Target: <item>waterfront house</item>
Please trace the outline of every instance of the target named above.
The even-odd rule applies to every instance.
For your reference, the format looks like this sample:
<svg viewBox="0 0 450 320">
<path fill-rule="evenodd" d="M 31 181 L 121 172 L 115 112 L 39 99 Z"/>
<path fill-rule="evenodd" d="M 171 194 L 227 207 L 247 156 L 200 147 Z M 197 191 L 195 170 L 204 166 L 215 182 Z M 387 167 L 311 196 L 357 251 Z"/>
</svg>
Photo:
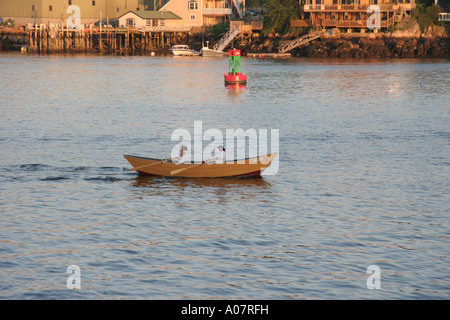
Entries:
<svg viewBox="0 0 450 320">
<path fill-rule="evenodd" d="M 67 12 L 69 6 L 74 5 L 79 6 L 80 24 L 90 24 L 98 22 L 101 19 L 105 21 L 116 19 L 125 13 L 131 10 L 145 10 L 144 0 L 2 0 L 0 3 L 0 16 L 6 20 L 10 18 L 14 20 L 16 25 L 27 25 L 28 23 L 41 24 L 55 23 L 60 24 L 65 24 L 68 18 L 76 14 L 73 11 Z"/>
<path fill-rule="evenodd" d="M 28 23 L 39 24 L 46 24 L 50 23 L 63 24 L 67 24 L 67 19 L 73 15 L 73 11 L 67 12 L 70 5 L 75 5 L 79 7 L 80 21 L 81 24 L 91 24 L 98 23 L 101 19 L 104 24 L 119 18 L 130 12 L 143 11 L 167 11 L 172 13 L 181 19 L 176 19 L 178 24 L 187 27 L 210 25 L 241 18 L 245 9 L 245 0 L 2 0 L 0 3 L 0 16 L 5 20 L 10 18 L 14 20 L 17 25 L 27 25 Z M 166 19 L 166 23 L 176 23 L 171 19 Z M 140 24 L 139 17 L 136 17 L 135 22 Z"/>
<path fill-rule="evenodd" d="M 203 7 L 203 25 L 214 25 L 223 22 L 227 20 L 236 19 L 242 18 L 245 8 L 245 0 L 204 0 Z"/>
<path fill-rule="evenodd" d="M 172 12 L 178 16 L 182 19 L 181 23 L 185 26 L 195 27 L 196 26 L 203 26 L 202 7 L 202 1 L 192 0 L 170 0 L 159 9 L 160 12 L 168 11 Z"/>
<path fill-rule="evenodd" d="M 119 27 L 124 27 L 140 29 L 148 29 L 153 28 L 153 30 L 158 30 L 156 27 L 159 27 L 159 30 L 165 31 L 169 30 L 171 28 L 175 27 L 183 26 L 182 18 L 173 13 L 169 11 L 140 10 L 134 10 L 126 13 L 118 18 L 119 22 Z"/>
<path fill-rule="evenodd" d="M 336 28 L 351 32 L 366 32 L 369 28 L 367 22 L 369 18 L 375 11 L 367 12 L 370 5 L 375 5 L 379 7 L 380 28 L 385 30 L 400 20 L 405 16 L 410 14 L 415 7 L 415 0 L 300 0 L 300 8 L 302 12 L 302 19 L 292 21 L 291 26 L 311 26 L 320 29 L 327 29 Z M 379 31 L 375 27 L 374 32 Z"/>
<path fill-rule="evenodd" d="M 213 25 L 233 19 L 242 18 L 245 7 L 245 0 L 170 0 L 159 9 L 161 11 L 170 11 L 181 17 L 185 26 L 194 26 Z"/>
<path fill-rule="evenodd" d="M 450 0 L 435 0 L 435 3 L 441 7 L 442 11 L 439 15 L 439 21 L 441 21 L 447 26 L 449 25 L 450 19 Z"/>
</svg>

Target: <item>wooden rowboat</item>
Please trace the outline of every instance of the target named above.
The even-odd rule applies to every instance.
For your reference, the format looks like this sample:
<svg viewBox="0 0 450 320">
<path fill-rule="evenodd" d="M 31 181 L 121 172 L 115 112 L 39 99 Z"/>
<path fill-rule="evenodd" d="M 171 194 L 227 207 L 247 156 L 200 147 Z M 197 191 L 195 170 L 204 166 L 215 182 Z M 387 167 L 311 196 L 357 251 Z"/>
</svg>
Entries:
<svg viewBox="0 0 450 320">
<path fill-rule="evenodd" d="M 221 177 L 244 176 L 258 176 L 271 164 L 272 160 L 276 157 L 277 153 L 241 160 L 237 160 L 220 164 L 192 163 L 176 164 L 163 159 L 158 159 L 135 156 L 128 155 L 124 155 L 125 159 L 134 167 L 129 170 L 134 170 L 141 174 L 148 175 L 179 177 Z"/>
</svg>

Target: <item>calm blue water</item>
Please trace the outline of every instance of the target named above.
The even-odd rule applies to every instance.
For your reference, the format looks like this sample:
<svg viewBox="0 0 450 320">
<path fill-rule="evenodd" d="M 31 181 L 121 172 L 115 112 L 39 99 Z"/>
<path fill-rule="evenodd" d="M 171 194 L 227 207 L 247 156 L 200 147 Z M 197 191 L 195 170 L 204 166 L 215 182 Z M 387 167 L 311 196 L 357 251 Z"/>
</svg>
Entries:
<svg viewBox="0 0 450 320">
<path fill-rule="evenodd" d="M 42 56 L 1 53 L 0 62 L 2 77 L 0 89 L 0 299 L 450 299 L 450 92 L 450 62 L 445 60 L 326 60 L 291 59 L 275 60 L 243 59 L 243 71 L 250 77 L 246 88 L 224 88 L 223 74 L 227 69 L 227 59 L 153 57 Z M 279 172 L 261 179 L 187 179 L 139 177 L 121 155 L 130 154 L 160 158 L 167 157 L 175 143 L 170 134 L 179 127 L 193 132 L 194 121 L 203 121 L 203 129 L 279 129 Z M 81 290 L 67 289 L 68 266 L 77 264 L 81 271 Z M 367 289 L 368 266 L 379 266 L 381 289 Z"/>
</svg>

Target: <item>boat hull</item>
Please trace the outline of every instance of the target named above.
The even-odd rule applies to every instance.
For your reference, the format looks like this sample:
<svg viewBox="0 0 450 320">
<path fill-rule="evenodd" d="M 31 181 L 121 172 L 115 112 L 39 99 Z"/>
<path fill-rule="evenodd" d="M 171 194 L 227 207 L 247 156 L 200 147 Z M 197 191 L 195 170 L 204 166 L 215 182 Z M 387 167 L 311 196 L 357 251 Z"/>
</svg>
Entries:
<svg viewBox="0 0 450 320">
<path fill-rule="evenodd" d="M 172 46 L 169 50 L 174 56 L 199 56 L 200 54 L 200 53 L 196 51 L 191 49 L 186 45 L 174 45 L 176 46 Z"/>
<path fill-rule="evenodd" d="M 205 47 L 201 49 L 200 54 L 200 55 L 204 57 L 219 56 L 224 56 L 225 54 L 223 51 L 219 51 L 211 49 Z"/>
<path fill-rule="evenodd" d="M 174 56 L 198 56 L 201 55 L 197 52 L 193 51 L 171 51 Z"/>
<path fill-rule="evenodd" d="M 228 162 L 224 164 L 188 163 L 184 164 L 177 164 L 170 162 L 166 162 L 160 159 L 147 158 L 138 156 L 124 155 L 125 159 L 134 167 L 139 174 L 159 176 L 181 177 L 202 178 L 215 178 L 222 177 L 245 176 L 259 176 L 269 166 L 277 154 L 274 154 L 248 159 L 238 161 Z"/>
</svg>

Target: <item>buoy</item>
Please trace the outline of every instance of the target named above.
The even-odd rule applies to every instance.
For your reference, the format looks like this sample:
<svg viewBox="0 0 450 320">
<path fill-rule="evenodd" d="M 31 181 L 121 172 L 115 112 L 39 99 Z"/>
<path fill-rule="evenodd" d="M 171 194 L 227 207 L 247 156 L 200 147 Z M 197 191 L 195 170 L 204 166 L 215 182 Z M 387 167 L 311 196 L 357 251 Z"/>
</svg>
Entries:
<svg viewBox="0 0 450 320">
<path fill-rule="evenodd" d="M 241 51 L 236 49 L 232 49 L 234 50 L 229 50 L 229 72 L 224 74 L 225 81 L 225 85 L 233 85 L 237 84 L 241 85 L 245 85 L 247 81 L 247 76 L 243 74 L 240 72 L 241 62 Z"/>
</svg>

